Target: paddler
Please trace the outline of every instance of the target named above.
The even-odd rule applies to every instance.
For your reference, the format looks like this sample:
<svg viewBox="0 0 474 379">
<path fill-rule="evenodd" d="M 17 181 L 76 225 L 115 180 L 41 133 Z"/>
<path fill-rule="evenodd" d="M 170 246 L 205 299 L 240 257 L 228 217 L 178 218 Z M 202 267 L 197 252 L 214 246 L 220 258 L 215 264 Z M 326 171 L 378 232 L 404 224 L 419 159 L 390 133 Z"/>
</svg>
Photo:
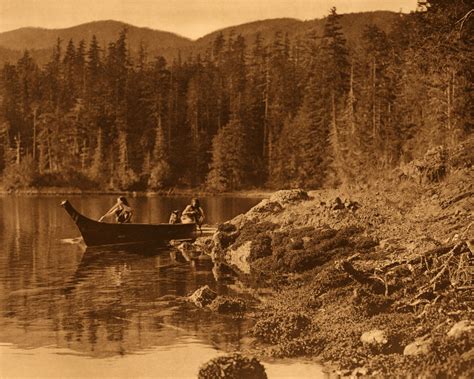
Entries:
<svg viewBox="0 0 474 379">
<path fill-rule="evenodd" d="M 205 218 L 203 209 L 200 207 L 200 203 L 197 198 L 193 198 L 191 204 L 186 206 L 186 207 L 182 213 L 181 217 L 181 221 L 183 224 L 188 223 L 196 223 L 200 229 L 202 225 Z"/>
<path fill-rule="evenodd" d="M 133 210 L 130 206 L 127 200 L 124 196 L 119 196 L 117 200 L 116 204 L 103 216 L 99 219 L 99 222 L 103 221 L 103 219 L 112 215 L 115 215 L 116 222 L 121 224 L 124 223 L 130 223 L 133 214 Z"/>
</svg>

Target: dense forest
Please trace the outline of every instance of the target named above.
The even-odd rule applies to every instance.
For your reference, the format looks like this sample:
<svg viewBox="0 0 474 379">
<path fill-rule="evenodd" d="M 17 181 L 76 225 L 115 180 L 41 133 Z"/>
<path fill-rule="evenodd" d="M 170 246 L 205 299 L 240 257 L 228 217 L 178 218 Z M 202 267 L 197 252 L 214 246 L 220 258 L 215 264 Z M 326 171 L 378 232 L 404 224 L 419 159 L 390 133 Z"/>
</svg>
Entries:
<svg viewBox="0 0 474 379">
<path fill-rule="evenodd" d="M 269 42 L 258 36 L 250 42 L 240 35 L 218 34 L 205 53 L 168 62 L 162 57 L 150 56 L 144 45 L 133 60 L 127 42 L 127 30 L 123 29 L 112 44 L 101 46 L 95 36 L 89 41 L 57 41 L 48 63 L 40 67 L 26 50 L 16 64 L 5 64 L 1 70 L 0 89 L 0 169 L 5 187 L 10 189 L 35 186 L 72 186 L 86 189 L 155 190 L 176 187 L 189 187 L 223 191 L 259 187 L 282 188 L 300 186 L 315 188 L 345 184 L 351 185 L 377 178 L 439 146 L 453 147 L 473 132 L 472 84 L 473 80 L 473 11 L 466 0 L 420 0 L 418 12 L 400 16 L 389 34 L 374 25 L 367 25 L 358 44 L 349 44 L 344 35 L 336 9 L 331 9 L 322 33 L 311 33 L 293 40 L 284 32 L 277 32 Z"/>
</svg>

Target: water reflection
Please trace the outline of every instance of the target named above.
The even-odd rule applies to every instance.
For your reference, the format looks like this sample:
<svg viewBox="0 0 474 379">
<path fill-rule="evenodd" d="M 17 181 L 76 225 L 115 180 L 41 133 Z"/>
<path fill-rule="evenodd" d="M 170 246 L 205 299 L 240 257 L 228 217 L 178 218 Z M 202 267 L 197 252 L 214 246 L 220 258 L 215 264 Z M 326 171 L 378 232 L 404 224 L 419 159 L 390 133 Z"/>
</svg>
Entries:
<svg viewBox="0 0 474 379">
<path fill-rule="evenodd" d="M 3 252 L 0 257 L 0 341 L 14 343 L 25 348 L 53 345 L 69 348 L 98 357 L 127 354 L 151 347 L 171 345 L 179 337 L 186 335 L 201 336 L 211 344 L 225 348 L 238 348 L 243 321 L 203 314 L 183 299 L 201 285 L 209 284 L 219 292 L 227 291 L 213 280 L 210 261 L 177 262 L 168 251 L 149 247 L 132 250 L 103 250 L 85 251 L 78 245 L 63 243 L 78 233 L 60 206 L 58 198 L 9 197 L 0 199 L 1 224 L 0 233 Z M 137 216 L 137 222 L 164 222 L 170 210 L 186 205 L 186 198 L 159 199 L 137 198 L 132 200 Z M 230 200 L 229 204 L 224 200 L 202 199 L 211 222 L 216 223 L 245 210 L 256 202 L 250 199 Z M 96 218 L 114 197 L 72 198 L 72 200 L 82 213 Z"/>
<path fill-rule="evenodd" d="M 138 368 L 142 360 L 150 363 L 150 354 L 156 359 L 159 354 L 160 366 L 147 370 L 147 375 L 157 376 L 164 371 L 178 368 L 163 366 L 163 360 L 195 362 L 192 370 L 173 371 L 179 376 L 187 376 L 191 371 L 195 374 L 198 366 L 220 352 L 244 349 L 247 340 L 245 332 L 249 326 L 247 320 L 218 315 L 209 311 L 197 309 L 184 298 L 205 283 L 223 295 L 230 289 L 214 279 L 210 260 L 180 261 L 167 249 L 147 248 L 120 250 L 87 250 L 73 241 L 79 234 L 70 218 L 59 205 L 61 197 L 0 197 L 0 371 L 2 376 L 40 376 L 39 365 L 43 376 L 86 376 L 95 371 L 99 377 L 114 371 L 119 376 L 140 375 Z M 131 202 L 135 209 L 136 222 L 166 222 L 170 210 L 183 208 L 188 198 L 133 198 Z M 258 201 L 254 199 L 206 198 L 202 200 L 210 224 L 216 224 L 247 210 Z M 69 198 L 81 213 L 97 219 L 114 201 L 114 196 L 78 197 Z M 134 366 L 118 374 L 120 357 Z M 67 367 L 70 359 L 75 371 Z M 87 363 L 93 357 L 95 363 Z"/>
</svg>

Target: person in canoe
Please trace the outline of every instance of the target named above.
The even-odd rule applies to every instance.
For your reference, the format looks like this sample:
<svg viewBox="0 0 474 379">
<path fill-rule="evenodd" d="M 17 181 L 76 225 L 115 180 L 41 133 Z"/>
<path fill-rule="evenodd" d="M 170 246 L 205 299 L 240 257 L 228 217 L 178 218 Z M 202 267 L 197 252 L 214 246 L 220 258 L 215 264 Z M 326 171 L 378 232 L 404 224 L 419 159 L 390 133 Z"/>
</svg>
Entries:
<svg viewBox="0 0 474 379">
<path fill-rule="evenodd" d="M 172 224 L 176 224 L 181 223 L 181 211 L 179 210 L 173 210 L 170 215 L 169 219 L 169 223 Z"/>
<path fill-rule="evenodd" d="M 197 198 L 193 198 L 191 204 L 186 206 L 186 207 L 182 213 L 181 217 L 181 221 L 183 224 L 188 223 L 195 223 L 201 228 L 205 217 L 203 209 L 201 208 L 199 200 Z"/>
<path fill-rule="evenodd" d="M 104 215 L 99 219 L 99 222 L 102 222 L 104 218 L 114 215 L 116 222 L 121 224 L 124 223 L 130 223 L 133 214 L 133 210 L 130 206 L 127 200 L 124 196 L 119 196 L 117 200 L 116 204 Z"/>
</svg>

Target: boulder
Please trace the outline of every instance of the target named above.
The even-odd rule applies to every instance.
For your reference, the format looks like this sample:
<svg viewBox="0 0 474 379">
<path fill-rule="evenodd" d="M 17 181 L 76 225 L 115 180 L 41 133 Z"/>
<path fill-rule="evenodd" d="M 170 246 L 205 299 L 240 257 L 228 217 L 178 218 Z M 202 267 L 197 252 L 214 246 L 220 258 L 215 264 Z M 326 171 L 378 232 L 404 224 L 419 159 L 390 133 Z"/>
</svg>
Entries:
<svg viewBox="0 0 474 379">
<path fill-rule="evenodd" d="M 225 223 L 219 225 L 217 229 L 219 232 L 232 233 L 237 231 L 237 227 L 233 224 L 229 222 L 225 222 Z"/>
<path fill-rule="evenodd" d="M 202 252 L 197 248 L 197 246 L 192 243 L 188 242 L 184 242 L 182 243 L 176 247 L 181 253 L 186 260 L 189 261 L 196 258 L 201 255 Z"/>
<path fill-rule="evenodd" d="M 404 348 L 403 355 L 408 356 L 424 355 L 429 353 L 432 344 L 432 340 L 428 336 L 424 336 L 424 337 L 417 338 L 415 341 L 409 344 Z"/>
<path fill-rule="evenodd" d="M 194 244 L 197 250 L 201 252 L 201 254 L 203 254 L 210 255 L 211 253 L 213 242 L 212 243 L 212 238 L 208 237 L 199 237 L 195 240 Z"/>
<path fill-rule="evenodd" d="M 388 338 L 386 334 L 383 330 L 378 329 L 374 329 L 367 332 L 365 332 L 361 335 L 360 340 L 364 345 L 373 346 L 382 346 L 387 344 L 388 342 Z"/>
<path fill-rule="evenodd" d="M 232 233 L 228 233 L 224 231 L 218 231 L 213 235 L 212 240 L 214 243 L 214 247 L 219 249 L 221 250 L 225 249 L 229 246 L 234 242 L 238 235 L 237 232 Z"/>
<path fill-rule="evenodd" d="M 214 278 L 217 281 L 233 278 L 237 275 L 235 271 L 227 264 L 223 262 L 216 261 L 213 266 L 212 271 Z"/>
<path fill-rule="evenodd" d="M 248 261 L 249 255 L 250 257 L 251 251 L 252 241 L 248 241 L 238 247 L 227 252 L 225 256 L 226 261 L 232 266 L 236 267 L 240 271 L 246 274 L 250 274 L 250 265 Z"/>
<path fill-rule="evenodd" d="M 266 199 L 264 200 L 263 200 L 252 208 L 251 209 L 248 214 L 275 214 L 280 212 L 284 209 L 280 203 L 276 201 L 271 201 L 270 199 Z"/>
<path fill-rule="evenodd" d="M 193 293 L 189 298 L 189 300 L 193 302 L 198 307 L 202 308 L 210 304 L 217 296 L 215 292 L 210 289 L 208 285 L 207 285 L 200 288 Z"/>
<path fill-rule="evenodd" d="M 184 263 L 189 262 L 189 259 L 182 254 L 178 249 L 172 249 L 170 252 L 170 258 L 174 261 L 178 263 Z"/>
<path fill-rule="evenodd" d="M 267 379 L 267 377 L 264 366 L 255 358 L 251 358 L 245 357 L 237 353 L 223 356 L 212 359 L 201 367 L 198 374 L 198 379 L 213 379 L 217 378 L 236 379 Z"/>
<path fill-rule="evenodd" d="M 309 200 L 310 198 L 307 193 L 307 192 L 301 189 L 293 189 L 291 190 L 283 190 L 275 192 L 269 199 L 270 202 L 276 202 L 282 205 L 304 201 Z"/>
<path fill-rule="evenodd" d="M 242 313 L 246 310 L 246 306 L 245 302 L 241 299 L 224 296 L 218 296 L 209 306 L 210 309 L 216 312 L 224 314 Z"/>
<path fill-rule="evenodd" d="M 453 325 L 447 334 L 450 337 L 455 339 L 459 339 L 462 335 L 470 333 L 474 330 L 474 322 L 470 320 L 463 320 Z"/>
</svg>

